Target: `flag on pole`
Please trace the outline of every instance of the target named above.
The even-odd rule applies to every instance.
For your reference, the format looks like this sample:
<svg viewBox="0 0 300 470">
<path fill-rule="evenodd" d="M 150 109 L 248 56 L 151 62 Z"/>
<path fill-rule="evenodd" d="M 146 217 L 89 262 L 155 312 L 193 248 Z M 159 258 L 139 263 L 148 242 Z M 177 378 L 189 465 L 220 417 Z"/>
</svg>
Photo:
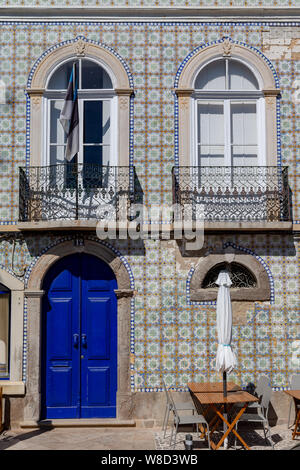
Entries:
<svg viewBox="0 0 300 470">
<path fill-rule="evenodd" d="M 77 84 L 75 64 L 74 62 L 73 66 L 63 107 L 61 111 L 59 120 L 64 130 L 67 135 L 67 142 L 65 156 L 66 160 L 70 162 L 75 155 L 79 152 L 79 120 L 78 107 Z"/>
</svg>

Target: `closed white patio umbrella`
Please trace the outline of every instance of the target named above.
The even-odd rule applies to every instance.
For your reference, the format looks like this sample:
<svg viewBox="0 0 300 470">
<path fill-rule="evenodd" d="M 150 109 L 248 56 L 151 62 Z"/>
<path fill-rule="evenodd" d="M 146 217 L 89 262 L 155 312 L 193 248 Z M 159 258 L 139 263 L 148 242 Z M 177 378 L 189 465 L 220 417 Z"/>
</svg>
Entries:
<svg viewBox="0 0 300 470">
<path fill-rule="evenodd" d="M 215 283 L 219 286 L 217 300 L 217 322 L 218 344 L 216 359 L 216 370 L 223 372 L 223 394 L 225 398 L 227 395 L 227 373 L 230 373 L 236 366 L 237 362 L 236 357 L 231 347 L 232 331 L 232 308 L 230 294 L 230 287 L 232 283 L 228 271 L 221 270 Z M 224 443 L 224 447 L 227 448 L 227 438 Z M 226 426 L 224 422 L 224 433 L 226 429 Z M 226 404 L 225 406 L 225 414 L 226 412 Z"/>
<path fill-rule="evenodd" d="M 228 271 L 221 270 L 215 283 L 219 286 L 218 292 L 216 313 L 217 311 L 217 322 L 218 344 L 216 359 L 216 370 L 225 373 L 230 373 L 235 367 L 237 363 L 235 355 L 231 347 L 232 331 L 232 308 L 230 296 L 230 287 L 232 283 Z"/>
</svg>

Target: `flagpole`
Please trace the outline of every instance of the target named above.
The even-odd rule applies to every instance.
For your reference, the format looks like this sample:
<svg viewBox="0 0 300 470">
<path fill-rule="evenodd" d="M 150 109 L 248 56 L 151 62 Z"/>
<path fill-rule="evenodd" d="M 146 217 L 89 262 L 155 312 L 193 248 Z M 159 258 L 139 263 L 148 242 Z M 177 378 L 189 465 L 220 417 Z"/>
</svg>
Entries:
<svg viewBox="0 0 300 470">
<path fill-rule="evenodd" d="M 79 218 L 79 206 L 78 185 L 78 152 L 75 156 L 74 168 L 75 172 L 75 176 L 76 188 L 75 187 L 76 195 L 75 194 L 76 199 L 75 202 L 76 206 L 75 215 L 75 219 L 78 220 Z M 75 77 L 76 71 L 76 64 L 74 61 L 73 66 L 73 94 L 76 90 L 77 93 L 76 86 L 76 75 Z M 74 95 L 73 98 L 74 100 Z"/>
</svg>

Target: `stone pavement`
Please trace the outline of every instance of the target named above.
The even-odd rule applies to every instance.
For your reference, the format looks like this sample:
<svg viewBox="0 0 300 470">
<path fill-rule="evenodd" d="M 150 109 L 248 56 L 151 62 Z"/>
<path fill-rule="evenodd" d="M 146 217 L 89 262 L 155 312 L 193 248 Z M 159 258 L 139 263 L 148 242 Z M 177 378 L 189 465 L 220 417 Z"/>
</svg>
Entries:
<svg viewBox="0 0 300 470">
<path fill-rule="evenodd" d="M 155 445 L 154 434 L 153 430 L 134 428 L 83 428 L 56 428 L 44 430 L 40 429 L 33 430 L 7 431 L 0 435 L 0 450 L 89 450 L 155 450 Z"/>
<path fill-rule="evenodd" d="M 239 427 L 238 431 L 240 435 L 252 450 L 273 450 L 271 445 L 266 443 L 263 430 L 262 428 L 241 424 Z M 300 438 L 292 440 L 292 429 L 287 429 L 287 424 L 271 427 L 271 435 L 274 445 L 274 450 L 289 450 L 298 443 L 300 445 Z M 170 449 L 170 430 L 169 428 L 166 434 L 166 438 L 163 437 L 163 432 L 156 433 L 156 448 L 162 450 Z M 200 440 L 197 436 L 197 433 L 187 433 L 192 434 L 194 443 L 194 449 L 205 450 L 209 450 L 204 440 Z M 186 433 L 181 432 L 177 434 L 175 450 L 184 450 L 184 442 Z M 229 441 L 229 449 L 234 450 L 234 439 L 232 434 Z M 221 432 L 214 435 L 214 442 L 216 443 L 222 436 Z M 241 445 L 237 440 L 237 449 L 242 449 Z"/>
<path fill-rule="evenodd" d="M 150 429 L 142 428 L 55 428 L 44 430 L 39 429 L 33 430 L 6 431 L 0 435 L 0 451 L 3 450 L 170 450 L 169 443 L 170 427 L 167 432 L 166 439 L 163 438 L 163 434 L 160 428 L 154 428 Z M 274 450 L 290 450 L 296 443 L 300 443 L 300 438 L 293 441 L 291 438 L 292 432 L 285 424 L 271 428 L 271 434 L 275 445 Z M 241 435 L 252 449 L 263 450 L 272 450 L 271 446 L 267 445 L 263 437 L 263 429 L 243 428 L 241 424 L 240 429 Z M 184 450 L 184 439 L 187 432 L 181 432 L 177 434 L 176 450 Z M 206 444 L 198 439 L 196 433 L 192 433 L 195 445 L 194 449 L 207 449 Z"/>
</svg>

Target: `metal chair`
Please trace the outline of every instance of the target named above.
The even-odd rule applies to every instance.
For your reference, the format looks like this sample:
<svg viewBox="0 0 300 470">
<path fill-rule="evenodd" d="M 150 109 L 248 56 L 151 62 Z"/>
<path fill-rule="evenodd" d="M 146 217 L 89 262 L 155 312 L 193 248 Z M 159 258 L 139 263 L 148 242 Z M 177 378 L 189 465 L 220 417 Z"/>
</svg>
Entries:
<svg viewBox="0 0 300 470">
<path fill-rule="evenodd" d="M 176 442 L 176 437 L 178 430 L 178 425 L 196 425 L 197 433 L 199 437 L 199 424 L 203 424 L 205 428 L 205 434 L 207 434 L 208 443 L 209 449 L 211 449 L 210 442 L 210 433 L 209 426 L 206 420 L 202 414 L 193 415 L 187 416 L 188 415 L 182 416 L 179 415 L 177 406 L 174 401 L 170 393 L 169 395 L 171 402 L 172 410 L 174 417 L 174 423 L 172 427 L 172 430 L 170 438 L 170 448 L 173 442 L 173 449 L 175 448 Z M 174 433 L 174 425 L 175 427 L 175 436 Z M 173 434 L 174 436 L 174 443 L 173 440 Z"/>
<path fill-rule="evenodd" d="M 163 423 L 162 429 L 164 432 L 164 438 L 165 438 L 167 426 L 169 419 L 170 412 L 172 411 L 173 404 L 174 402 L 168 389 L 163 378 L 162 377 L 162 382 L 166 397 L 166 405 Z M 176 402 L 176 407 L 178 411 L 183 411 L 185 410 L 192 411 L 194 416 L 195 408 L 193 402 Z"/>
<path fill-rule="evenodd" d="M 263 394 L 265 389 L 269 386 L 269 378 L 265 375 L 263 374 L 259 376 L 258 381 L 256 387 L 252 384 L 251 385 L 253 386 L 253 390 L 252 390 L 248 392 L 260 399 Z M 260 404 L 259 402 L 248 403 L 247 409 L 250 408 L 259 408 Z M 244 405 L 240 404 L 237 404 L 234 406 L 240 408 Z"/>
<path fill-rule="evenodd" d="M 290 389 L 293 390 L 300 390 L 300 374 L 293 374 L 290 379 Z M 294 400 L 292 398 L 290 402 L 290 403 L 288 419 L 288 429 L 290 425 L 290 420 L 292 404 Z M 296 406 L 297 409 L 299 409 L 300 405 L 300 403 L 297 403 Z"/>
<path fill-rule="evenodd" d="M 274 449 L 274 444 L 271 438 L 271 433 L 268 420 L 268 413 L 270 401 L 271 397 L 272 389 L 269 384 L 267 386 L 264 382 L 263 389 L 263 394 L 262 392 L 260 403 L 257 404 L 257 413 L 244 413 L 240 418 L 236 424 L 235 429 L 236 427 L 236 431 L 240 422 L 250 422 L 261 423 L 263 426 L 264 434 L 266 441 L 268 441 Z M 236 436 L 235 438 L 235 449 L 236 447 Z"/>
</svg>

